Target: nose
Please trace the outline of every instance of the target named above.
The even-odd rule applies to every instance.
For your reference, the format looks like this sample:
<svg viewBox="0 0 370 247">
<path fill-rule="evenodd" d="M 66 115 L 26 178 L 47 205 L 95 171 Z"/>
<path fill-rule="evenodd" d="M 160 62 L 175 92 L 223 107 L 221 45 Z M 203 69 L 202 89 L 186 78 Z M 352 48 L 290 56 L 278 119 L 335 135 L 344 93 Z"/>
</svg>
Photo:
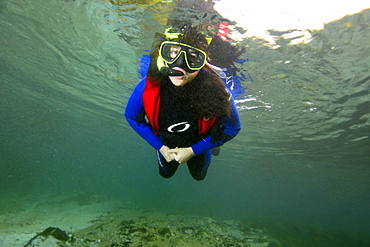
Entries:
<svg viewBox="0 0 370 247">
<path fill-rule="evenodd" d="M 179 67 L 183 67 L 185 64 L 185 59 L 184 55 L 185 56 L 183 52 L 180 54 L 180 55 L 172 65 L 173 66 Z"/>
</svg>

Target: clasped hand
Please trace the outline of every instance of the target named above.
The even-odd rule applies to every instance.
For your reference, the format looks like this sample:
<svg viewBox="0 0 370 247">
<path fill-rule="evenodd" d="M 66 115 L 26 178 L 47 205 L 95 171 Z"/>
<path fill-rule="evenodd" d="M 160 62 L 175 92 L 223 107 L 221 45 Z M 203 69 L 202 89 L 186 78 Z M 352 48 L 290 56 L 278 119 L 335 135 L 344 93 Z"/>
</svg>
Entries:
<svg viewBox="0 0 370 247">
<path fill-rule="evenodd" d="M 179 163 L 184 163 L 194 156 L 194 153 L 191 147 L 181 148 L 175 147 L 177 148 L 171 149 L 164 145 L 163 145 L 160 150 L 159 150 L 167 162 L 170 162 L 174 160 L 178 162 Z"/>
</svg>

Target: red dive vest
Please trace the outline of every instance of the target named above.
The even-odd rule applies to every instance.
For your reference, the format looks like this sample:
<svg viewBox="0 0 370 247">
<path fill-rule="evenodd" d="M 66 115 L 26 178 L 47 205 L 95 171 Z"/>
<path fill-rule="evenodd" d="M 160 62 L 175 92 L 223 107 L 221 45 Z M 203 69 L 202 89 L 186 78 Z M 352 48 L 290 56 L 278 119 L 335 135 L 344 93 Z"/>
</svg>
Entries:
<svg viewBox="0 0 370 247">
<path fill-rule="evenodd" d="M 160 87 L 160 80 L 152 77 L 147 76 L 146 80 L 146 84 L 143 93 L 142 97 L 145 113 L 147 116 L 149 122 L 154 130 L 159 130 L 158 118 L 160 110 L 160 97 L 159 93 Z M 210 119 L 203 118 L 198 120 L 198 126 L 199 134 L 204 134 L 208 132 L 213 125 L 217 117 L 214 117 Z"/>
</svg>

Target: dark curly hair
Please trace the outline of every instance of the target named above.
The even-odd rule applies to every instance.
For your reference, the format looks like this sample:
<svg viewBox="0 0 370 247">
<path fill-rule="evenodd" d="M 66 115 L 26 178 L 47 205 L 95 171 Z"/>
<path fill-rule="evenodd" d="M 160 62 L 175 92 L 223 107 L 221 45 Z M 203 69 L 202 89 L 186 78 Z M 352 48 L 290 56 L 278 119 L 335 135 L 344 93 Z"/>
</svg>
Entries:
<svg viewBox="0 0 370 247">
<path fill-rule="evenodd" d="M 218 75 L 213 72 L 209 67 L 205 66 L 200 72 L 195 79 L 188 83 L 184 85 L 182 93 L 177 95 L 178 100 L 182 103 L 192 112 L 193 116 L 198 119 L 211 118 L 217 115 L 222 114 L 230 116 L 230 96 L 227 91 L 225 87 L 224 82 L 220 79 Z"/>
<path fill-rule="evenodd" d="M 214 1 L 196 0 L 174 0 L 173 2 L 174 8 L 170 16 L 168 17 L 167 26 L 180 29 L 190 26 L 202 31 L 212 37 L 212 41 L 208 47 L 209 53 L 209 59 L 210 63 L 222 68 L 227 68 L 230 73 L 234 74 L 239 70 L 234 66 L 234 62 L 247 50 L 244 46 L 237 45 L 221 40 L 218 36 L 219 26 L 221 22 L 226 22 L 229 24 L 235 23 L 222 17 L 214 8 Z"/>
<path fill-rule="evenodd" d="M 220 78 L 213 70 L 206 65 L 202 68 L 197 76 L 190 82 L 179 88 L 173 95 L 174 98 L 186 106 L 196 119 L 210 118 L 222 114 L 230 116 L 230 102 L 229 100 L 230 96 L 226 89 L 224 82 Z M 176 41 L 181 42 L 200 49 L 204 51 L 209 55 L 209 50 L 207 41 L 204 35 L 192 27 L 187 27 Z M 151 76 L 161 80 L 158 86 L 165 81 L 169 81 L 169 77 L 161 74 L 156 66 L 156 62 L 158 55 L 154 52 L 148 72 L 148 76 Z M 164 35 L 156 35 L 157 39 L 153 44 L 154 51 L 157 51 L 159 46 L 165 39 Z"/>
</svg>

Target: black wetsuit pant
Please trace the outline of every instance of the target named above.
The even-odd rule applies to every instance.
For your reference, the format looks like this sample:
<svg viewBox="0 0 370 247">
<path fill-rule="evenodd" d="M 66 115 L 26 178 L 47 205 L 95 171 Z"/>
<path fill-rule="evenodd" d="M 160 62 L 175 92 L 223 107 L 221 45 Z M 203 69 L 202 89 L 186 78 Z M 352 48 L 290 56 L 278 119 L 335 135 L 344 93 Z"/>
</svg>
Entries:
<svg viewBox="0 0 370 247">
<path fill-rule="evenodd" d="M 212 154 L 212 150 L 210 150 L 199 155 L 192 157 L 187 163 L 188 168 L 191 174 L 194 179 L 199 181 L 202 180 L 206 177 L 207 171 L 208 168 L 210 163 Z M 173 176 L 177 170 L 179 163 L 176 161 L 167 162 L 159 151 L 157 151 L 157 155 L 159 167 L 159 173 L 161 176 L 165 178 L 169 178 Z"/>
</svg>

